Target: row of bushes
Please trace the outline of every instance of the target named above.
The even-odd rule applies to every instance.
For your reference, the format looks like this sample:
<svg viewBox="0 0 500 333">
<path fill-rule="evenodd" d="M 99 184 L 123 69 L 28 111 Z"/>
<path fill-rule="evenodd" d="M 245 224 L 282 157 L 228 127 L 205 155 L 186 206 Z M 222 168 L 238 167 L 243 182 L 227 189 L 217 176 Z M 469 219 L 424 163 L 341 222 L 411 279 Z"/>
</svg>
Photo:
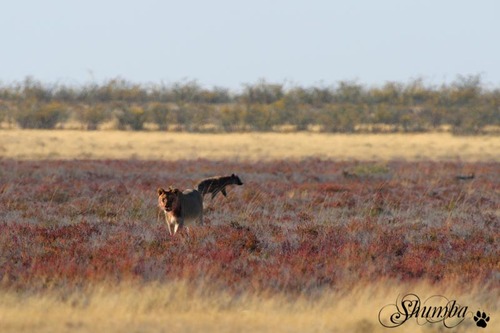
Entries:
<svg viewBox="0 0 500 333">
<path fill-rule="evenodd" d="M 355 82 L 343 82 L 327 87 L 292 87 L 260 81 L 251 85 L 244 85 L 241 92 L 232 92 L 227 89 L 216 87 L 207 90 L 194 81 L 167 85 L 138 85 L 119 79 L 111 80 L 101 85 L 94 84 L 78 87 L 59 85 L 47 85 L 29 78 L 20 83 L 0 87 L 0 121 L 10 126 L 17 125 L 23 128 L 54 128 L 69 120 L 77 121 L 85 129 L 96 129 L 105 122 L 114 121 L 118 129 L 143 130 L 146 123 L 153 123 L 159 130 L 180 129 L 190 131 L 272 131 L 285 127 L 295 130 L 306 130 L 313 127 L 328 132 L 379 131 L 383 130 L 411 132 L 435 130 L 447 125 L 456 133 L 482 133 L 488 125 L 500 127 L 500 89 L 485 89 L 479 76 L 458 77 L 455 82 L 436 87 L 424 84 L 423 80 L 415 80 L 406 84 L 390 82 L 380 87 L 368 88 Z"/>
</svg>

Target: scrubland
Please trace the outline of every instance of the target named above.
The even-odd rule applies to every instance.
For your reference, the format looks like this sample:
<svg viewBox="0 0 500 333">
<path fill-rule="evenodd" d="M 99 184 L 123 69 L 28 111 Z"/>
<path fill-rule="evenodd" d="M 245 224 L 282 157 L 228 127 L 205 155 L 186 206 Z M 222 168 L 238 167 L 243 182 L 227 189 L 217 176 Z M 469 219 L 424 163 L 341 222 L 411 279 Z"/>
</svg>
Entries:
<svg viewBox="0 0 500 333">
<path fill-rule="evenodd" d="M 471 316 L 478 310 L 487 311 L 492 319 L 488 328 L 494 329 L 500 315 L 499 300 L 500 166 L 495 152 L 484 148 L 482 158 L 456 159 L 411 158 L 407 160 L 346 157 L 334 159 L 331 155 L 290 159 L 265 158 L 227 159 L 220 157 L 155 160 L 129 159 L 127 154 L 120 159 L 73 159 L 73 155 L 47 160 L 1 159 L 0 167 L 0 332 L 122 331 L 141 332 L 232 332 L 239 331 L 336 332 L 384 332 L 377 318 L 381 308 L 408 292 L 419 293 L 423 299 L 439 293 L 470 307 L 467 320 L 452 331 L 461 332 L 476 328 Z M 238 172 L 245 185 L 228 189 L 228 196 L 205 200 L 205 224 L 171 238 L 156 207 L 156 187 L 173 185 L 188 189 L 205 176 Z M 444 329 L 442 324 L 419 325 L 410 320 L 397 331 L 432 332 Z M 268 139 L 262 149 L 277 142 Z M 474 178 L 462 180 L 456 176 L 470 176 Z M 172 149 L 167 139 L 164 150 Z"/>
<path fill-rule="evenodd" d="M 481 75 L 458 76 L 454 82 L 438 84 L 428 84 L 422 77 L 408 82 L 387 82 L 383 85 L 367 85 L 354 81 L 341 81 L 333 84 L 304 87 L 288 83 L 273 83 L 263 80 L 253 83 L 244 84 L 238 92 L 222 87 L 207 88 L 194 81 L 177 82 L 166 85 L 162 83 L 140 84 L 117 78 L 100 83 L 94 82 L 83 85 L 68 85 L 57 83 L 41 82 L 30 76 L 23 81 L 10 84 L 0 84 L 0 128 L 46 129 L 63 128 L 86 129 L 91 130 L 109 128 L 139 131 L 146 129 L 169 130 L 203 133 L 226 133 L 252 131 L 266 132 L 297 131 L 319 131 L 327 133 L 430 133 L 436 131 L 447 131 L 457 134 L 499 134 L 500 126 L 500 89 L 482 81 Z"/>
</svg>

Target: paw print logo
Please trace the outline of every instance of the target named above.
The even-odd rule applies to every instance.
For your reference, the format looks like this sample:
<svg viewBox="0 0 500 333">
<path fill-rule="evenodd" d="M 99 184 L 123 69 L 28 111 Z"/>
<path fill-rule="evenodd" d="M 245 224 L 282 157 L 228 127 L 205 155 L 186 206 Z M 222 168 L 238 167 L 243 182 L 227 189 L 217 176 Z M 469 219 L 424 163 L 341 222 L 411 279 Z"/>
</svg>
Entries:
<svg viewBox="0 0 500 333">
<path fill-rule="evenodd" d="M 477 326 L 479 327 L 486 328 L 488 321 L 489 323 L 490 317 L 484 312 L 477 311 L 476 315 L 473 318 L 476 323 Z"/>
</svg>

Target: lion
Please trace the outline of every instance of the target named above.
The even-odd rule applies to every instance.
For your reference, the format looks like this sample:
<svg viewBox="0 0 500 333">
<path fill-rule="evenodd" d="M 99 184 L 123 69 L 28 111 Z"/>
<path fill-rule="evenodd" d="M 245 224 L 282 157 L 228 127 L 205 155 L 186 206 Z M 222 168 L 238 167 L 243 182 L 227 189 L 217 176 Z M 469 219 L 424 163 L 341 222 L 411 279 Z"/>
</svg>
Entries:
<svg viewBox="0 0 500 333">
<path fill-rule="evenodd" d="M 231 176 L 220 176 L 208 178 L 201 181 L 197 186 L 198 191 L 200 192 L 202 196 L 208 193 L 212 193 L 212 199 L 214 199 L 216 195 L 220 192 L 227 198 L 226 186 L 233 185 L 243 185 L 243 183 L 239 177 L 233 173 Z"/>
<path fill-rule="evenodd" d="M 199 191 L 192 189 L 188 189 L 181 192 L 178 188 L 170 187 L 167 191 L 162 188 L 157 188 L 159 208 L 164 211 L 166 221 L 170 235 L 175 235 L 178 229 L 197 221 L 199 225 L 203 224 L 203 198 Z"/>
</svg>

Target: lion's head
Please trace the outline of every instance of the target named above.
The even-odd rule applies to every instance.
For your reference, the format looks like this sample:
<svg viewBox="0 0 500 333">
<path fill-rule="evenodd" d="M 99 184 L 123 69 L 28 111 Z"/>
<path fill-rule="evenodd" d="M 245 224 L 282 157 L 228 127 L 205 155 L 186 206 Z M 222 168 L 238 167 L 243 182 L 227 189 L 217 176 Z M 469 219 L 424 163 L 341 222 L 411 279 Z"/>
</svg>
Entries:
<svg viewBox="0 0 500 333">
<path fill-rule="evenodd" d="M 174 210 L 179 204 L 179 196 L 181 193 L 180 189 L 175 188 L 171 187 L 167 190 L 162 189 L 164 188 L 158 188 L 157 192 L 158 194 L 158 204 L 160 208 L 166 212 L 170 212 Z"/>
</svg>

